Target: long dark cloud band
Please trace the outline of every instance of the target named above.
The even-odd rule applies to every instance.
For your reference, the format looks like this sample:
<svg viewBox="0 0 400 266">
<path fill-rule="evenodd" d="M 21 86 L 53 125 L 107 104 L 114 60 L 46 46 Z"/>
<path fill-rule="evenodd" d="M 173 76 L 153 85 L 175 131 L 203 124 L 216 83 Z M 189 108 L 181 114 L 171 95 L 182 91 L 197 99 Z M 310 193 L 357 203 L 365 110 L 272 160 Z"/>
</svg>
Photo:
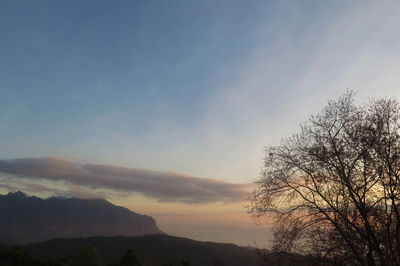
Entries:
<svg viewBox="0 0 400 266">
<path fill-rule="evenodd" d="M 15 178 L 44 179 L 56 181 L 63 181 L 67 183 L 93 188 L 102 188 L 120 191 L 131 192 L 138 192 L 144 195 L 157 199 L 158 201 L 171 202 L 197 203 L 225 201 L 239 201 L 245 199 L 248 186 L 247 184 L 234 184 L 220 181 L 213 179 L 209 179 L 194 177 L 174 172 L 163 172 L 144 169 L 120 167 L 111 165 L 91 164 L 84 164 L 57 158 L 25 158 L 23 159 L 0 160 L 0 173 L 6 174 Z"/>
</svg>

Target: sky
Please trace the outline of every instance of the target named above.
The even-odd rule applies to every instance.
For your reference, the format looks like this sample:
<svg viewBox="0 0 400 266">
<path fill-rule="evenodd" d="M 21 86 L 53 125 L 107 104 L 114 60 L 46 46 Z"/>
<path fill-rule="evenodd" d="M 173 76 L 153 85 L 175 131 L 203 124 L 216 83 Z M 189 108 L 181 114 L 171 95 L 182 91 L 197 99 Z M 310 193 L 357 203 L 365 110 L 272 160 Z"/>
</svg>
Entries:
<svg viewBox="0 0 400 266">
<path fill-rule="evenodd" d="M 400 1 L 319 1 L 315 0 L 269 1 L 210 1 L 101 1 L 53 1 L 4 0 L 0 12 L 0 193 L 21 190 L 31 195 L 48 196 L 103 197 L 114 203 L 154 217 L 162 230 L 168 233 L 203 240 L 263 245 L 270 236 L 269 225 L 256 225 L 246 212 L 247 198 L 253 183 L 260 175 L 264 146 L 274 144 L 295 132 L 303 121 L 323 108 L 329 99 L 337 98 L 349 89 L 354 90 L 358 104 L 375 97 L 400 97 Z"/>
</svg>

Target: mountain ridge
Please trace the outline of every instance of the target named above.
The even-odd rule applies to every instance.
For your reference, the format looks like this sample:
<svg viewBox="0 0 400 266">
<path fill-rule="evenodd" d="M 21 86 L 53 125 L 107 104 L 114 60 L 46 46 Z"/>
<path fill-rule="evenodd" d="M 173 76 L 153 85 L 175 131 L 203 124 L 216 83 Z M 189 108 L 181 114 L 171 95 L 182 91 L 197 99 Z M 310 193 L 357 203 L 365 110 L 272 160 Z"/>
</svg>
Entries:
<svg viewBox="0 0 400 266">
<path fill-rule="evenodd" d="M 44 199 L 33 196 L 29 196 L 21 191 L 9 193 L 5 195 L 0 195 L 0 213 L 2 214 L 0 218 L 0 242 L 8 243 L 23 244 L 49 240 L 55 238 L 89 237 L 94 236 L 133 236 L 151 234 L 164 234 L 158 227 L 155 220 L 150 216 L 139 214 L 132 211 L 124 207 L 114 205 L 104 199 L 83 199 L 73 198 L 51 197 Z"/>
</svg>

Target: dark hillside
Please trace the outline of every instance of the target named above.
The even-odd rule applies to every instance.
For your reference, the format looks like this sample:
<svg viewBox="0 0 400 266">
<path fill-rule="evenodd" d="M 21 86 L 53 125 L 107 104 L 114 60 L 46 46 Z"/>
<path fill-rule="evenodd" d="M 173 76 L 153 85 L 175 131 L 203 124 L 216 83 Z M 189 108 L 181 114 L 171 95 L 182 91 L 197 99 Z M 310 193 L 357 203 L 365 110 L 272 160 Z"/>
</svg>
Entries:
<svg viewBox="0 0 400 266">
<path fill-rule="evenodd" d="M 193 266 L 221 265 L 232 266 L 251 266 L 259 265 L 260 261 L 253 249 L 238 246 L 233 244 L 227 244 L 208 242 L 196 241 L 189 239 L 164 235 L 144 235 L 146 236 L 124 237 L 99 237 L 85 238 L 63 239 L 57 239 L 41 243 L 37 243 L 26 246 L 32 253 L 39 257 L 46 259 L 58 259 L 78 252 L 81 247 L 88 244 L 94 246 L 98 251 L 100 259 L 103 265 L 118 262 L 128 249 L 132 249 L 143 265 L 160 266 L 169 263 L 176 263 L 173 265 L 178 265 L 182 260 L 186 260 Z"/>
</svg>

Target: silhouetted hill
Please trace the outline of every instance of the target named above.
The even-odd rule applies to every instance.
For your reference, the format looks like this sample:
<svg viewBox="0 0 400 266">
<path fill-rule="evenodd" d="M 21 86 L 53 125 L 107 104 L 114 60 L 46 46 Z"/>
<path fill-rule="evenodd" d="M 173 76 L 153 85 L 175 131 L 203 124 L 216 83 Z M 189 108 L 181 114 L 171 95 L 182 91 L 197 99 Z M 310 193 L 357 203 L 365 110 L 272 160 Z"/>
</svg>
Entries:
<svg viewBox="0 0 400 266">
<path fill-rule="evenodd" d="M 71 255 L 76 254 L 81 247 L 88 244 L 97 248 L 102 264 L 114 263 L 118 261 L 128 249 L 132 249 L 143 265 L 155 266 L 170 265 L 179 265 L 182 260 L 189 261 L 191 266 L 211 266 L 215 265 L 236 266 L 251 266 L 260 265 L 259 258 L 252 249 L 238 246 L 233 244 L 227 244 L 197 241 L 189 239 L 164 235 L 144 235 L 146 236 L 124 237 L 99 237 L 85 238 L 63 239 L 56 239 L 41 243 L 30 244 L 27 247 L 34 255 L 47 260 L 52 259 L 59 259 Z"/>
<path fill-rule="evenodd" d="M 54 197 L 46 199 L 37 198 L 32 196 L 30 197 L 21 192 L 16 192 L 0 196 L 0 242 L 5 243 L 29 243 L 48 240 L 55 238 L 87 237 L 94 236 L 130 236 L 150 234 L 162 234 L 162 232 L 157 226 L 155 221 L 152 217 L 138 214 L 122 207 L 116 206 L 103 199 L 90 199 L 62 198 Z"/>
</svg>

